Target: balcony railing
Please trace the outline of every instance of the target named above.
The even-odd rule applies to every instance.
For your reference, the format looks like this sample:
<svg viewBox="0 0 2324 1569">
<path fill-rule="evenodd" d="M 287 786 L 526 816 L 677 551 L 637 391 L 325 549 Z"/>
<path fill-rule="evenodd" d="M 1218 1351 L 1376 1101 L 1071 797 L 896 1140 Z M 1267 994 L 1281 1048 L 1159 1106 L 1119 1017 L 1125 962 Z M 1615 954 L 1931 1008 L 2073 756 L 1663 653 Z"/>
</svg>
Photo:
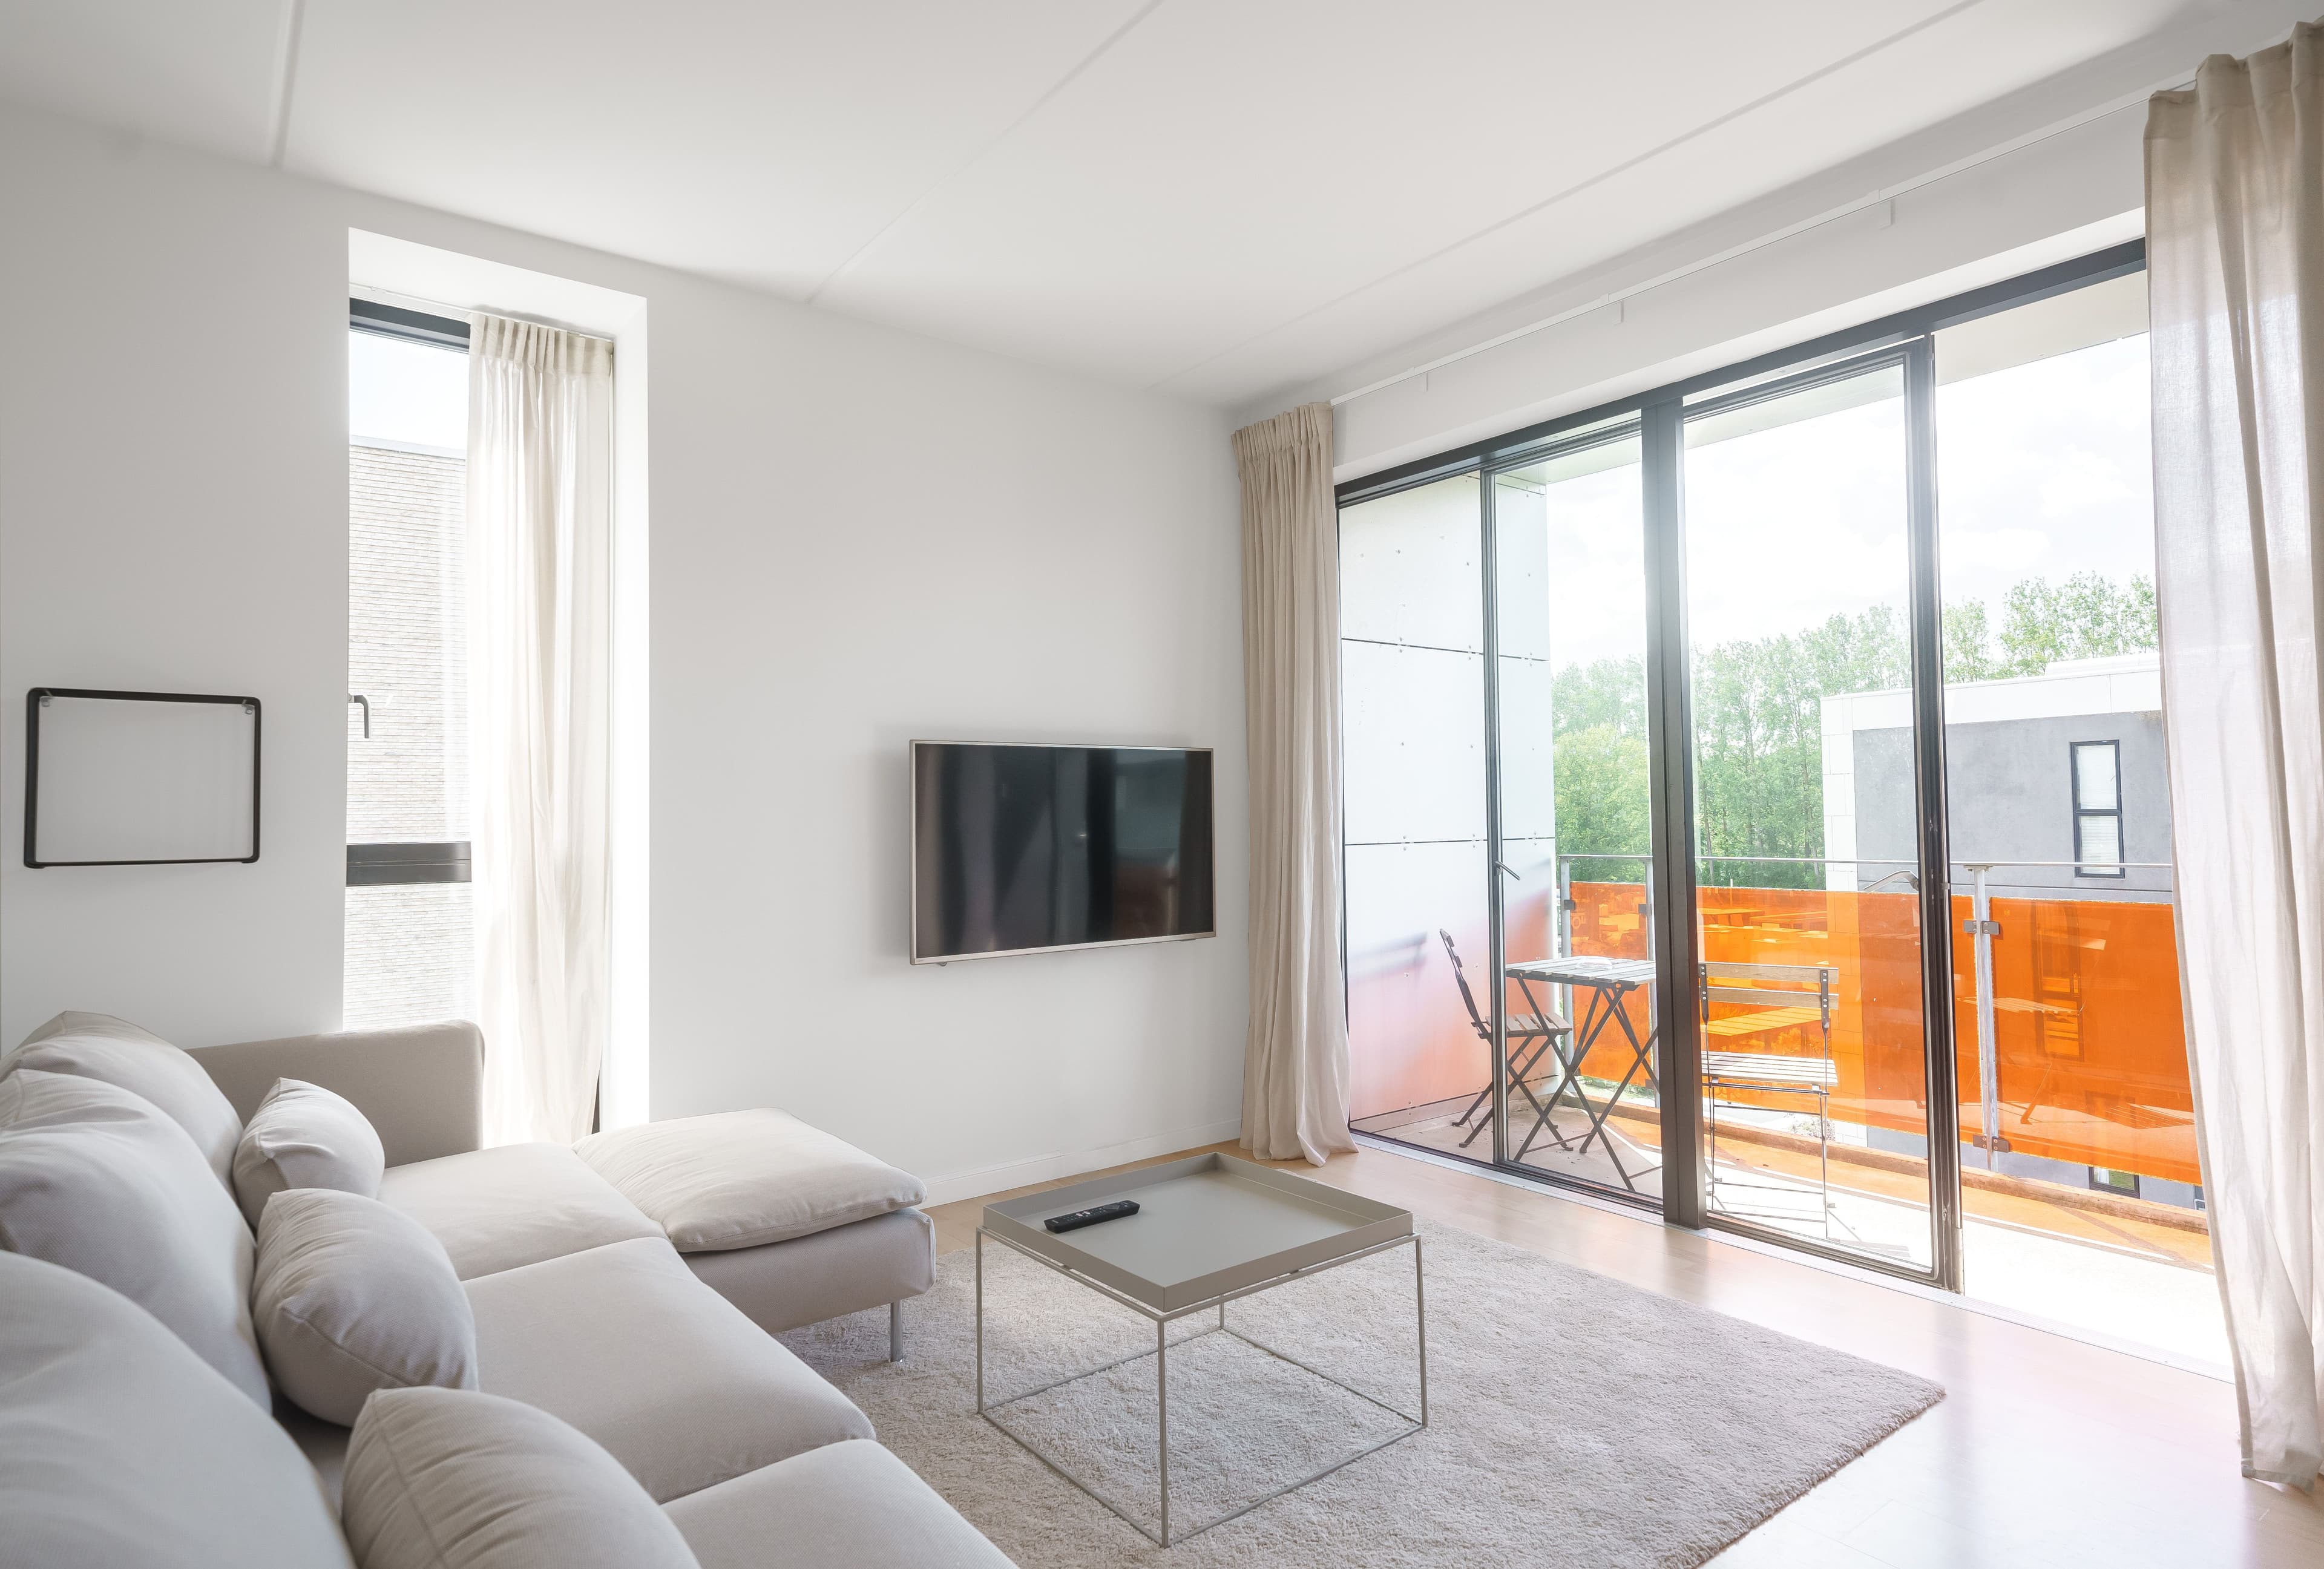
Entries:
<svg viewBox="0 0 2324 1569">
<path fill-rule="evenodd" d="M 1991 895 L 1995 872 L 2044 863 L 1960 863 L 1952 898 L 1954 1037 L 1961 1135 L 1978 1166 L 2007 1152 L 2190 1185 L 2200 1182 L 2172 909 L 2165 886 L 2138 899 Z M 1928 1129 L 1921 987 L 1920 901 L 1901 868 L 1862 890 L 1713 884 L 1707 876 L 1697 891 L 1705 962 L 1831 965 L 1835 974 L 1831 1051 L 1840 1079 L 1829 1106 L 1832 1121 L 1920 1138 Z M 1443 961 L 1418 942 L 1407 952 L 1351 956 L 1351 1028 L 1358 1118 L 1470 1094 L 1487 1080 L 1482 1051 L 1466 1025 L 1448 977 L 1426 974 Z M 1650 958 L 1645 882 L 1574 874 L 1592 863 L 1618 873 L 1643 867 L 1640 856 L 1559 856 L 1558 877 L 1510 884 L 1505 912 L 1505 946 L 1512 960 L 1564 953 Z M 1602 1043 L 1582 1064 L 1584 1075 L 1618 1079 L 1623 1048 Z M 1821 1056 L 1820 1038 L 1769 1041 L 1765 1049 Z M 1642 992 L 1628 1001 L 1643 1034 L 1649 1001 Z M 1453 934 L 1481 960 L 1484 934 Z M 1858 864 L 1780 857 L 1786 865 Z M 1769 1098 L 1768 1111 L 1797 1111 L 1797 1104 Z"/>
</svg>

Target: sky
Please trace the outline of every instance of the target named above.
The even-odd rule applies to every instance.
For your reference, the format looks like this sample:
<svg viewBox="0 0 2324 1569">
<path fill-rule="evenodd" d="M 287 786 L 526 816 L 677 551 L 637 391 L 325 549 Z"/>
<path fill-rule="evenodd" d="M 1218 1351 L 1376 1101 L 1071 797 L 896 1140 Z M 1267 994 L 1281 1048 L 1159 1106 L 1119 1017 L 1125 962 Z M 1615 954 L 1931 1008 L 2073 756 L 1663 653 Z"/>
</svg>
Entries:
<svg viewBox="0 0 2324 1569">
<path fill-rule="evenodd" d="M 468 362 L 466 353 L 365 331 L 349 331 L 349 425 L 351 440 L 373 439 L 465 454 L 466 436 Z"/>
<path fill-rule="evenodd" d="M 1940 543 L 1945 601 L 1985 600 L 1998 622 L 2001 595 L 2019 580 L 2094 570 L 2119 581 L 2153 573 L 2146 339 L 2142 334 L 1941 386 L 1937 390 Z M 1780 635 L 1884 602 L 1904 611 L 1907 582 L 1902 401 L 1890 398 L 1688 449 L 1685 483 L 1690 632 L 1697 644 Z M 1555 666 L 1643 653 L 1644 582 L 1637 469 L 1630 466 L 1554 485 L 1549 499 Z"/>
</svg>

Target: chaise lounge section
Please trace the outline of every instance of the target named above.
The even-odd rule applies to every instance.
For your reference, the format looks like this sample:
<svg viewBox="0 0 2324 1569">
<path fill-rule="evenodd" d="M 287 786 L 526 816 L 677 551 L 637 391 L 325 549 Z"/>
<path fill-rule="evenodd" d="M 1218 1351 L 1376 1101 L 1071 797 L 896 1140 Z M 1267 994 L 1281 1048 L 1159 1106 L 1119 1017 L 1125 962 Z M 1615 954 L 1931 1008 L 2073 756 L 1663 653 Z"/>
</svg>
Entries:
<svg viewBox="0 0 2324 1569">
<path fill-rule="evenodd" d="M 482 1037 L 473 1025 L 457 1022 L 399 1029 L 320 1034 L 197 1048 L 192 1053 L 244 1121 L 280 1078 L 300 1079 L 341 1094 L 365 1112 L 380 1133 L 388 1168 L 379 1196 L 419 1219 L 445 1243 L 463 1279 L 641 1236 L 666 1237 L 693 1271 L 770 1334 L 884 1305 L 890 1308 L 891 1359 L 902 1355 L 902 1303 L 934 1284 L 934 1225 L 918 1207 L 926 1190 L 917 1179 L 776 1109 L 760 1109 L 683 1119 L 591 1135 L 572 1149 L 542 1143 L 481 1148 Z"/>
</svg>

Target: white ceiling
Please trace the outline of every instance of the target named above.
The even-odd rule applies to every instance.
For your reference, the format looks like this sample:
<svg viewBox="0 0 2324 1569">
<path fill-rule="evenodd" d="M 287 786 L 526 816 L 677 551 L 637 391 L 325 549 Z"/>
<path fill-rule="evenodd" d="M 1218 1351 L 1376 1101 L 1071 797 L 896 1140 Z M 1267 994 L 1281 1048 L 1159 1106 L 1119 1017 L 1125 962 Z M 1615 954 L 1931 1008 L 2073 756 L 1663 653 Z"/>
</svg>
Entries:
<svg viewBox="0 0 2324 1569">
<path fill-rule="evenodd" d="M 2282 0 L 0 0 L 0 94 L 97 122 L 745 284 L 868 318 L 1226 404 L 1304 381 L 1573 273 L 2025 88 L 2153 39 L 2282 9 Z"/>
</svg>

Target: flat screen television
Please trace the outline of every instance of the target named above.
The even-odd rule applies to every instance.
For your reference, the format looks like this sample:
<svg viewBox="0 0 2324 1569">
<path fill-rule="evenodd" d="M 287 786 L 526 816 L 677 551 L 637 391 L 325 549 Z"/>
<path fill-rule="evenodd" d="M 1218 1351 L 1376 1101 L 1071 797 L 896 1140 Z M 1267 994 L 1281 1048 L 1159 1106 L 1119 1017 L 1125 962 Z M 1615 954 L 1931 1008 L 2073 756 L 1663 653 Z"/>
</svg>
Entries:
<svg viewBox="0 0 2324 1569">
<path fill-rule="evenodd" d="M 1208 749 L 918 742 L 912 744 L 912 962 L 940 963 L 1057 949 L 1188 939 L 1214 935 L 1212 753 Z"/>
</svg>

